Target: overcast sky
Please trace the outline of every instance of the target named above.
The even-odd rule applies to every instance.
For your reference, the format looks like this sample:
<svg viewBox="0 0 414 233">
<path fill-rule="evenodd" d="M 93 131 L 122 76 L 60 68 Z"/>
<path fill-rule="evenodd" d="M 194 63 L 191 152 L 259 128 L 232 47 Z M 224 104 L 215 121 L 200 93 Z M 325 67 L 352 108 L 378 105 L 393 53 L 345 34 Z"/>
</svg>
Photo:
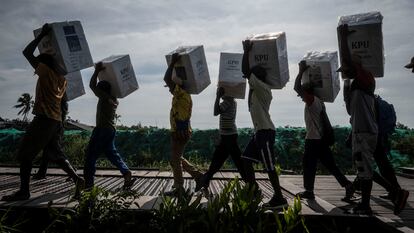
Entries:
<svg viewBox="0 0 414 233">
<path fill-rule="evenodd" d="M 193 106 L 192 127 L 201 129 L 218 127 L 218 119 L 212 115 L 218 72 L 220 52 L 242 52 L 241 41 L 249 34 L 282 31 L 286 31 L 290 74 L 290 81 L 283 90 L 274 90 L 271 108 L 271 116 L 276 125 L 304 126 L 303 115 L 303 104 L 292 90 L 297 71 L 297 64 L 307 51 L 316 50 L 337 50 L 336 28 L 339 16 L 371 11 L 380 11 L 384 17 L 383 26 L 385 56 L 385 77 L 377 79 L 377 92 L 396 107 L 398 121 L 414 128 L 414 110 L 412 102 L 414 98 L 414 74 L 403 68 L 414 54 L 414 0 L 292 0 L 288 1 L 272 0 L 238 1 L 233 0 L 185 1 L 143 1 L 133 0 L 101 1 L 71 0 L 67 1 L 51 0 L 2 0 L 0 10 L 0 117 L 15 118 L 18 110 L 12 108 L 19 96 L 25 92 L 34 93 L 36 78 L 31 67 L 21 54 L 22 50 L 29 41 L 33 39 L 33 29 L 40 27 L 45 23 L 72 20 L 81 20 L 92 56 L 95 62 L 113 54 L 129 54 L 140 86 L 139 90 L 121 100 L 117 113 L 121 115 L 121 123 L 127 125 L 138 124 L 165 127 L 169 127 L 169 115 L 171 96 L 162 81 L 166 66 L 164 55 L 181 45 L 204 45 L 211 81 L 211 85 L 198 95 L 193 95 Z M 90 90 L 86 88 L 86 95 L 69 102 L 70 117 L 94 125 L 97 100 Z M 341 92 L 334 103 L 326 105 L 333 125 L 349 125 Z M 238 100 L 238 110 L 237 121 L 238 127 L 248 127 L 252 125 L 245 100 Z M 82 71 L 84 85 L 87 87 L 93 70 L 89 68 Z"/>
</svg>

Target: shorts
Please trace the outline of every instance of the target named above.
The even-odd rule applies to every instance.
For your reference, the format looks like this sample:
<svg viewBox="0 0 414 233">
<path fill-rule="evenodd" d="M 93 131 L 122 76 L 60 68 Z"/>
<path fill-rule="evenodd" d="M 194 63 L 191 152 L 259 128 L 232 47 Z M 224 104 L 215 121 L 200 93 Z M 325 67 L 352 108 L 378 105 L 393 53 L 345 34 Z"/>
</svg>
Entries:
<svg viewBox="0 0 414 233">
<path fill-rule="evenodd" d="M 244 151 L 242 157 L 244 159 L 252 161 L 256 163 L 260 162 L 264 164 L 266 171 L 275 171 L 276 158 L 273 147 L 275 139 L 275 131 L 270 129 L 265 130 L 258 130 L 255 134 L 251 139 Z"/>
</svg>

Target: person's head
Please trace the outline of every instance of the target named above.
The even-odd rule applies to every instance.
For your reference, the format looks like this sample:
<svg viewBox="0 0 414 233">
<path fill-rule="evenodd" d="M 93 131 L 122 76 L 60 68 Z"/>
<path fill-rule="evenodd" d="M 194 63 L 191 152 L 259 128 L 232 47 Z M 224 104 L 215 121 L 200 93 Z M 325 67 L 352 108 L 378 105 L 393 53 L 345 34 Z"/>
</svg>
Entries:
<svg viewBox="0 0 414 233">
<path fill-rule="evenodd" d="M 181 87 L 183 84 L 183 80 L 179 77 L 177 75 L 173 75 L 172 77 L 172 81 L 177 85 Z"/>
<path fill-rule="evenodd" d="M 405 68 L 410 69 L 412 69 L 413 74 L 414 72 L 414 57 L 412 57 L 411 60 L 411 62 L 405 66 Z"/>
<path fill-rule="evenodd" d="M 267 73 L 265 69 L 266 68 L 264 68 L 260 66 L 255 66 L 251 68 L 251 72 L 260 80 L 263 82 L 265 82 L 265 80 Z"/>
<path fill-rule="evenodd" d="M 111 86 L 109 82 L 104 80 L 100 81 L 99 81 L 97 85 L 97 89 L 98 88 L 106 93 L 110 95 L 111 93 Z"/>
<path fill-rule="evenodd" d="M 57 65 L 54 58 L 51 54 L 43 53 L 42 53 L 38 55 L 37 58 L 39 62 L 44 64 L 48 66 L 49 68 L 53 70 L 57 70 Z"/>
<path fill-rule="evenodd" d="M 314 95 L 314 86 L 311 82 L 307 82 L 307 83 L 302 84 L 303 96 L 301 96 L 305 99 L 310 99 L 308 98 Z"/>
</svg>

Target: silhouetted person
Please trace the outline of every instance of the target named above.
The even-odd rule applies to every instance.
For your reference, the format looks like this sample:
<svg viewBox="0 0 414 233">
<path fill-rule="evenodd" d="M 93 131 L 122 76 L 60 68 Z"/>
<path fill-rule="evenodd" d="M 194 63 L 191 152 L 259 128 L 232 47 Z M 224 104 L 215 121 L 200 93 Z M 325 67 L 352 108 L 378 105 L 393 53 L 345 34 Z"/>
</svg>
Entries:
<svg viewBox="0 0 414 233">
<path fill-rule="evenodd" d="M 197 187 L 195 191 L 199 190 L 203 187 L 208 188 L 210 181 L 214 175 L 223 165 L 225 161 L 230 155 L 234 163 L 242 178 L 244 178 L 244 167 L 243 162 L 241 158 L 241 152 L 238 144 L 237 137 L 238 139 L 237 127 L 235 121 L 237 109 L 237 103 L 234 98 L 229 96 L 225 96 L 225 89 L 221 87 L 217 89 L 216 98 L 214 106 L 214 116 L 220 115 L 219 127 L 220 136 L 220 140 L 218 144 L 215 149 L 211 163 L 207 172 L 203 174 Z M 220 104 L 220 99 L 224 100 Z"/>
<path fill-rule="evenodd" d="M 314 95 L 314 90 L 312 84 L 310 83 L 301 84 L 303 74 L 308 67 L 305 61 L 301 61 L 299 64 L 299 73 L 295 81 L 294 89 L 305 103 L 304 115 L 306 128 L 305 145 L 303 160 L 303 180 L 305 191 L 297 194 L 299 197 L 309 199 L 314 199 L 314 185 L 318 159 L 323 164 L 336 179 L 341 186 L 345 188 L 346 192 L 345 199 L 349 199 L 352 197 L 354 192 L 352 183 L 346 178 L 336 165 L 329 145 L 322 139 L 324 130 L 321 116 L 325 110 L 325 105 L 318 97 Z"/>
<path fill-rule="evenodd" d="M 36 174 L 34 175 L 33 175 L 32 179 L 35 180 L 45 179 L 46 177 L 50 157 L 55 156 L 51 153 L 53 153 L 53 148 L 52 150 L 47 147 L 43 149 L 43 151 L 42 156 L 40 162 L 39 168 Z M 62 120 L 62 125 L 65 120 L 68 112 L 68 104 L 66 94 L 62 98 L 61 102 Z M 58 142 L 61 146 L 63 142 L 64 131 L 63 127 L 60 133 L 59 132 L 59 137 Z"/>
<path fill-rule="evenodd" d="M 373 170 L 373 181 L 383 187 L 388 193 L 385 195 L 380 195 L 381 198 L 391 200 L 394 205 L 394 214 L 398 215 L 405 208 L 409 194 L 407 190 L 402 189 L 398 182 L 394 169 L 387 155 L 390 154 L 391 146 L 389 140 L 389 135 L 385 133 L 379 131 L 377 141 L 377 145 L 375 149 L 374 156 L 375 161 L 377 165 L 379 172 Z M 354 180 L 354 185 L 356 189 L 361 190 L 361 183 L 358 178 Z M 380 107 L 376 106 L 377 117 L 379 117 L 379 108 Z M 376 120 L 379 121 L 379 119 Z"/>
<path fill-rule="evenodd" d="M 370 205 L 370 199 L 372 187 L 374 153 L 377 145 L 378 129 L 375 108 L 375 101 L 374 97 L 375 85 L 375 80 L 372 74 L 364 68 L 361 62 L 361 58 L 356 54 L 351 55 L 348 47 L 347 40 L 348 35 L 352 33 L 348 29 L 348 25 L 342 25 L 338 27 L 338 34 L 340 38 L 340 43 L 342 67 L 339 70 L 343 72 L 345 80 L 344 89 L 344 94 L 347 111 L 351 116 L 352 136 L 352 148 L 353 160 L 357 169 L 357 176 L 360 180 L 361 184 L 361 192 L 362 200 L 357 206 L 353 208 L 353 213 L 358 214 L 364 214 L 371 215 L 372 211 Z M 352 80 L 352 84 L 348 86 L 349 80 Z"/>
<path fill-rule="evenodd" d="M 182 77 L 178 77 L 177 75 L 173 75 L 174 66 L 180 58 L 179 54 L 176 53 L 171 56 L 171 61 L 166 71 L 164 78 L 165 83 L 173 97 L 170 113 L 171 137 L 171 155 L 170 164 L 172 168 L 174 181 L 173 189 L 164 193 L 165 195 L 172 196 L 180 196 L 184 191 L 183 169 L 191 175 L 198 184 L 200 178 L 202 174 L 198 169 L 183 157 L 185 147 L 191 137 L 192 131 L 190 121 L 192 110 L 192 100 L 190 95 L 183 87 Z"/>
<path fill-rule="evenodd" d="M 80 191 L 84 185 L 84 180 L 78 176 L 69 162 L 64 155 L 59 141 L 60 135 L 63 129 L 62 122 L 61 101 L 65 93 L 67 82 L 64 77 L 65 73 L 56 63 L 52 56 L 48 54 L 41 54 L 36 57 L 32 54 L 42 38 L 48 34 L 51 30 L 47 23 L 42 28 L 41 33 L 31 42 L 26 47 L 23 52 L 24 55 L 34 69 L 39 78 L 37 82 L 35 100 L 33 111 L 35 116 L 25 133 L 18 151 L 18 158 L 20 162 L 20 190 L 15 193 L 2 198 L 3 201 L 13 201 L 29 199 L 30 195 L 29 185 L 33 159 L 41 150 L 46 148 L 50 153 L 50 159 L 57 163 L 76 183 L 76 187 L 75 196 L 78 196 Z"/>
<path fill-rule="evenodd" d="M 94 185 L 94 177 L 96 170 L 96 162 L 101 154 L 105 154 L 106 158 L 115 166 L 119 169 L 124 178 L 124 182 L 123 189 L 129 189 L 136 180 L 132 178 L 132 174 L 115 147 L 115 134 L 116 136 L 115 120 L 116 110 L 119 104 L 117 98 L 111 95 L 111 87 L 110 83 L 104 80 L 97 82 L 97 78 L 100 71 L 105 70 L 101 61 L 95 65 L 95 70 L 90 80 L 89 86 L 98 99 L 96 114 L 96 126 L 93 130 L 86 152 L 86 158 L 84 168 L 84 176 L 86 184 L 86 188 L 91 189 Z"/>
<path fill-rule="evenodd" d="M 243 42 L 244 55 L 243 53 L 242 67 L 243 77 L 247 78 L 249 83 L 249 91 L 248 104 L 250 113 L 254 127 L 255 133 L 249 142 L 243 153 L 242 158 L 244 159 L 245 169 L 245 181 L 254 189 L 259 193 L 252 162 L 259 162 L 263 163 L 267 172 L 274 191 L 273 196 L 269 202 L 262 205 L 267 208 L 282 208 L 288 206 L 287 201 L 282 194 L 278 176 L 275 168 L 276 158 L 273 147 L 275 139 L 275 128 L 270 116 L 269 110 L 272 99 L 272 94 L 270 86 L 265 81 L 266 76 L 267 74 L 265 69 L 260 66 L 255 66 L 250 69 L 249 58 L 249 53 L 253 45 L 251 41 L 247 40 Z"/>
</svg>

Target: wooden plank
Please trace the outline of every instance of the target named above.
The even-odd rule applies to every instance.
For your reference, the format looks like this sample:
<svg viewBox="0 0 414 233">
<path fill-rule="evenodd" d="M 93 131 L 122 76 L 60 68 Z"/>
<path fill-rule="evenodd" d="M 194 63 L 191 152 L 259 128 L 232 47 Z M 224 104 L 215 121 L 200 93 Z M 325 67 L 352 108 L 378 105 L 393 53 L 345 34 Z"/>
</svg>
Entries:
<svg viewBox="0 0 414 233">
<path fill-rule="evenodd" d="M 144 176 L 150 172 L 147 170 L 130 170 L 132 171 L 132 175 L 134 176 L 138 176 L 139 177 Z"/>
<path fill-rule="evenodd" d="M 213 175 L 212 179 L 221 179 L 223 177 L 221 173 L 222 172 L 217 172 L 214 174 Z"/>
<path fill-rule="evenodd" d="M 240 174 L 235 172 L 221 171 L 221 176 L 222 174 L 223 179 L 227 179 L 231 180 L 236 178 L 234 177 L 238 177 L 240 181 L 241 178 L 239 177 L 241 177 Z"/>
<path fill-rule="evenodd" d="M 325 214 L 323 215 L 341 216 L 345 216 L 344 212 L 335 206 L 328 202 L 317 196 L 316 195 L 314 200 L 301 200 L 302 204 L 303 203 L 315 211 L 315 212 Z M 304 189 L 287 181 L 283 179 L 280 179 L 280 183 L 282 188 L 291 193 L 294 195 L 297 193 L 304 191 Z"/>
<path fill-rule="evenodd" d="M 401 171 L 402 172 L 407 174 L 411 174 L 414 175 L 414 167 L 399 167 L 399 168 Z"/>
<path fill-rule="evenodd" d="M 266 173 L 262 172 L 257 172 L 256 170 L 255 175 L 256 179 L 268 179 L 268 175 Z"/>
<path fill-rule="evenodd" d="M 31 195 L 29 199 L 27 200 L 20 201 L 8 202 L 0 201 L 0 206 L 8 207 L 12 206 L 16 207 L 20 207 L 24 206 L 29 203 L 35 200 L 44 194 L 40 193 L 31 193 Z"/>
<path fill-rule="evenodd" d="M 32 198 L 26 201 L 11 203 L 0 202 L 0 206 L 9 206 L 46 207 L 49 201 L 53 201 L 53 206 L 60 207 L 68 207 L 73 206 L 77 203 L 70 198 L 73 193 L 74 187 L 74 183 L 66 181 L 67 175 L 60 169 L 51 168 L 47 180 L 31 181 Z M 333 214 L 338 215 L 332 211 L 340 210 L 344 212 L 338 208 L 347 204 L 340 200 L 346 191 L 339 185 L 333 176 L 316 176 L 315 191 L 317 197 L 314 201 L 302 200 L 302 214 L 307 215 Z M 159 204 L 161 200 L 158 195 L 163 192 L 171 189 L 173 182 L 171 171 L 145 170 L 133 171 L 133 175 L 138 178 L 137 182 L 133 185 L 132 189 L 145 194 L 137 199 L 137 203 L 141 203 L 147 209 L 158 208 Z M 384 189 L 378 185 L 374 184 L 372 193 L 371 204 L 374 211 L 381 219 L 386 219 L 399 229 L 406 230 L 414 227 L 414 196 L 412 192 L 409 197 L 406 209 L 398 216 L 393 215 L 393 206 L 390 201 L 379 198 L 378 195 L 385 193 Z M 300 175 L 283 175 L 279 177 L 283 191 L 283 195 L 291 202 L 295 193 L 303 190 L 302 188 L 303 177 Z M 101 187 L 114 191 L 122 185 L 123 181 L 118 170 L 106 170 L 101 172 L 102 176 L 96 177 L 96 184 Z M 14 175 L 2 174 L 2 172 L 17 172 L 17 168 L 7 168 L 0 171 L 0 195 L 17 191 L 20 183 L 18 172 Z M 218 179 L 213 179 L 210 184 L 209 190 L 212 195 L 216 195 L 220 193 L 225 184 L 238 173 L 234 171 L 220 171 L 218 175 Z M 273 195 L 273 190 L 269 181 L 266 173 L 258 173 L 257 177 L 260 188 L 262 188 L 265 202 Z M 398 177 L 399 182 L 404 189 L 414 192 L 414 187 L 412 179 Z M 194 181 L 186 172 L 188 178 L 184 179 L 184 186 L 189 189 L 193 190 L 195 185 Z M 353 180 L 352 175 L 348 179 Z"/>
<path fill-rule="evenodd" d="M 219 182 L 221 181 L 217 180 L 211 180 L 210 183 L 209 190 L 210 194 L 215 195 L 217 195 L 220 191 L 221 190 L 219 186 Z"/>
<path fill-rule="evenodd" d="M 28 207 L 47 207 L 50 201 L 52 204 L 56 204 L 59 202 L 55 201 L 66 197 L 67 199 L 68 195 L 64 193 L 45 193 L 47 194 L 42 194 L 37 197 L 30 202 L 27 203 L 23 206 Z"/>
<path fill-rule="evenodd" d="M 161 171 L 157 174 L 157 178 L 169 178 L 173 177 L 173 175 L 171 171 Z"/>
<path fill-rule="evenodd" d="M 121 191 L 124 184 L 124 179 L 120 177 L 114 177 L 114 178 L 111 182 L 106 188 L 110 191 L 115 192 Z"/>
<path fill-rule="evenodd" d="M 156 177 L 159 173 L 159 171 L 157 170 L 153 170 L 149 171 L 146 175 L 145 173 L 145 177 L 151 178 Z"/>
</svg>

